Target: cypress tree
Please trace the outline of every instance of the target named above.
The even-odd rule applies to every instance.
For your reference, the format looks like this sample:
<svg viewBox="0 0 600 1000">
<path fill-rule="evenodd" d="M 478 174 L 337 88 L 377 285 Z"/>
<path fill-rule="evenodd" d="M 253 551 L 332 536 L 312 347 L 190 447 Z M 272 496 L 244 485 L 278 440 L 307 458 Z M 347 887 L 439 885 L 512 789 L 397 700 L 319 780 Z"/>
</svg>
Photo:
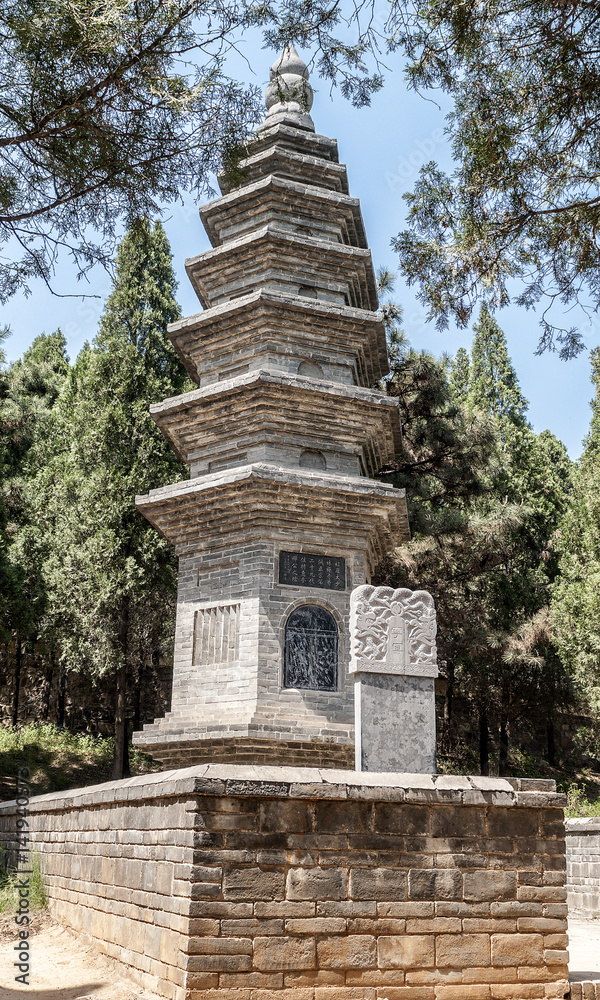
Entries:
<svg viewBox="0 0 600 1000">
<path fill-rule="evenodd" d="M 462 404 L 466 403 L 468 397 L 470 382 L 470 373 L 471 367 L 469 353 L 464 347 L 459 348 L 455 357 L 451 362 L 450 369 L 450 388 L 455 399 Z"/>
<path fill-rule="evenodd" d="M 471 362 L 468 374 L 468 398 L 470 405 L 491 414 L 499 420 L 505 434 L 507 424 L 520 427 L 526 423 L 527 400 L 522 395 L 515 370 L 509 357 L 505 335 L 484 303 L 481 308 L 478 322 L 473 325 L 474 335 L 471 352 Z M 464 360 L 457 355 L 457 364 L 464 368 Z"/>
<path fill-rule="evenodd" d="M 10 366 L 5 375 L 0 407 L 2 495 L 0 502 L 0 521 L 4 522 L 5 530 L 0 561 L 0 574 L 3 578 L 0 611 L 0 632 L 4 633 L 6 657 L 12 667 L 13 682 L 11 719 L 14 726 L 18 723 L 23 649 L 26 643 L 32 646 L 44 637 L 47 595 L 43 572 L 46 540 L 36 518 L 37 491 L 36 479 L 47 463 L 53 410 L 69 369 L 65 337 L 58 330 L 50 335 L 43 334 L 37 337 L 21 359 Z"/>
<path fill-rule="evenodd" d="M 184 470 L 147 412 L 150 404 L 188 389 L 187 375 L 166 335 L 167 324 L 179 317 L 169 245 L 161 224 L 136 219 L 123 240 L 117 253 L 115 281 L 93 345 L 84 347 L 75 364 L 59 408 L 64 445 L 45 484 L 54 541 L 51 571 L 55 621 L 60 622 L 62 659 L 71 668 L 85 667 L 95 676 L 115 679 L 115 754 L 113 775 L 116 779 L 127 773 L 127 717 L 131 680 L 141 684 L 141 676 L 172 638 L 173 597 L 176 591 L 176 565 L 172 549 L 135 509 L 134 496 L 178 479 Z"/>
</svg>

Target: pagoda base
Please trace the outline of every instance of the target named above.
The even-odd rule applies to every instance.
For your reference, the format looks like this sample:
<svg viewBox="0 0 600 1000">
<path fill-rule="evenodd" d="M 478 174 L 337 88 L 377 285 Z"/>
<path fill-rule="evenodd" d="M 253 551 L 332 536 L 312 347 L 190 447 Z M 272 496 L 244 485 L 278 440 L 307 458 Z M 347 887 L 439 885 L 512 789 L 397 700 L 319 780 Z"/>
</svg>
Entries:
<svg viewBox="0 0 600 1000">
<path fill-rule="evenodd" d="M 344 744 L 317 740 L 285 740 L 255 736 L 200 738 L 186 740 L 158 743 L 143 747 L 154 759 L 164 764 L 165 769 L 185 767 L 206 763 L 246 764 L 332 768 L 354 770 L 355 750 L 353 742 Z"/>
</svg>

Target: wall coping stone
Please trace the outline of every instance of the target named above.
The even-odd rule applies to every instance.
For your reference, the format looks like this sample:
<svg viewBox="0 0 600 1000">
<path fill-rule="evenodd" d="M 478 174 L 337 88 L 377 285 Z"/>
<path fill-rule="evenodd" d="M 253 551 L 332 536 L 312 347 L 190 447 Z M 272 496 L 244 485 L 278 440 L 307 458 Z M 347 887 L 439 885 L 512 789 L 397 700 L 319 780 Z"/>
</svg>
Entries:
<svg viewBox="0 0 600 1000">
<path fill-rule="evenodd" d="M 600 832 L 600 817 L 579 817 L 566 819 L 565 824 L 567 833 L 575 834 L 576 833 L 591 833 Z"/>
<path fill-rule="evenodd" d="M 432 775 L 397 773 L 358 772 L 348 770 L 258 765 L 203 764 L 191 767 L 137 776 L 132 778 L 64 791 L 43 794 L 31 798 L 29 812 L 57 811 L 125 801 L 188 796 L 199 794 L 280 798 L 365 799 L 415 803 L 512 806 L 540 808 L 551 806 L 561 809 L 566 803 L 566 796 L 555 793 L 555 782 L 538 779 L 487 778 L 476 776 Z M 16 800 L 0 803 L 0 816 L 14 812 Z"/>
</svg>

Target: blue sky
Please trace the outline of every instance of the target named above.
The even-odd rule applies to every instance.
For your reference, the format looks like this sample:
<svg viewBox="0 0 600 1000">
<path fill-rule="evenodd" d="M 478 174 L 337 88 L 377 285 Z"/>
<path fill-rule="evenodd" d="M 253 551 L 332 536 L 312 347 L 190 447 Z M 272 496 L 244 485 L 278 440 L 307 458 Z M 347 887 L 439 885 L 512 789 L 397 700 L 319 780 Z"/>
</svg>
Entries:
<svg viewBox="0 0 600 1000">
<path fill-rule="evenodd" d="M 318 132 L 338 139 L 340 158 L 348 167 L 351 194 L 360 199 L 375 267 L 383 265 L 395 271 L 398 265 L 389 240 L 405 226 L 406 207 L 401 195 L 413 187 L 420 165 L 432 158 L 446 168 L 451 166 L 450 146 L 444 131 L 444 111 L 435 103 L 406 90 L 400 57 L 387 59 L 386 83 L 368 108 L 354 109 L 335 89 L 331 94 L 329 84 L 311 75 L 315 96 L 312 115 Z M 587 351 L 574 361 L 562 362 L 556 354 L 534 355 L 539 335 L 537 314 L 511 307 L 501 311 L 497 318 L 507 337 L 509 350 L 524 393 L 530 404 L 529 417 L 537 433 L 547 428 L 565 443 L 572 458 L 578 457 L 589 426 L 591 389 Z M 100 267 L 92 273 L 90 283 L 77 283 L 74 270 L 67 259 L 60 262 L 54 285 L 55 291 L 76 297 L 54 297 L 41 282 L 34 284 L 31 297 L 14 296 L 2 310 L 1 324 L 9 323 L 13 332 L 5 346 L 9 360 L 17 359 L 37 335 L 60 327 L 67 338 L 70 357 L 74 358 L 85 341 L 94 338 L 104 301 L 110 290 L 110 277 Z M 185 273 L 184 260 L 210 247 L 195 206 L 188 198 L 184 204 L 166 207 L 163 219 L 173 252 L 175 269 L 179 280 L 178 299 L 185 316 L 201 309 Z M 411 290 L 398 277 L 395 297 L 404 308 L 404 328 L 414 348 L 426 348 L 437 355 L 470 346 L 472 330 L 437 331 Z M 277 53 L 262 49 L 258 36 L 249 34 L 240 43 L 241 54 L 229 58 L 230 75 L 264 88 L 268 80 L 268 70 Z M 586 328 L 583 315 L 571 314 L 566 325 L 580 322 L 588 349 L 600 343 L 600 322 Z M 79 298 L 81 291 L 98 298 Z M 310 53 L 300 52 L 307 62 Z"/>
</svg>

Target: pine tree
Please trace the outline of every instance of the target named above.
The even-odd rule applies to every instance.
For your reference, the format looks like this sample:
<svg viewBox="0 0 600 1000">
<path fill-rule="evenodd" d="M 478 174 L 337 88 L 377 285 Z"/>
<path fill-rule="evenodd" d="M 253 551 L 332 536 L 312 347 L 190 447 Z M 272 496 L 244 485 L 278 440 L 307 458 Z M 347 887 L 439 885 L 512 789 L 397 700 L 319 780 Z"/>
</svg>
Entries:
<svg viewBox="0 0 600 1000">
<path fill-rule="evenodd" d="M 135 509 L 134 496 L 177 479 L 184 471 L 148 414 L 149 404 L 177 394 L 188 387 L 187 375 L 166 335 L 167 324 L 180 316 L 174 296 L 176 286 L 168 243 L 162 226 L 141 218 L 134 223 L 119 247 L 114 288 L 108 300 L 94 344 L 80 353 L 60 402 L 58 434 L 64 442 L 44 483 L 44 496 L 49 506 L 48 527 L 54 540 L 50 569 L 54 619 L 61 631 L 62 660 L 71 668 L 84 667 L 96 676 L 112 676 L 115 682 L 115 778 L 127 772 L 127 726 L 128 688 L 133 677 L 138 685 L 150 658 L 163 650 L 171 635 L 173 598 L 176 586 L 176 564 L 171 548 Z"/>
</svg>

